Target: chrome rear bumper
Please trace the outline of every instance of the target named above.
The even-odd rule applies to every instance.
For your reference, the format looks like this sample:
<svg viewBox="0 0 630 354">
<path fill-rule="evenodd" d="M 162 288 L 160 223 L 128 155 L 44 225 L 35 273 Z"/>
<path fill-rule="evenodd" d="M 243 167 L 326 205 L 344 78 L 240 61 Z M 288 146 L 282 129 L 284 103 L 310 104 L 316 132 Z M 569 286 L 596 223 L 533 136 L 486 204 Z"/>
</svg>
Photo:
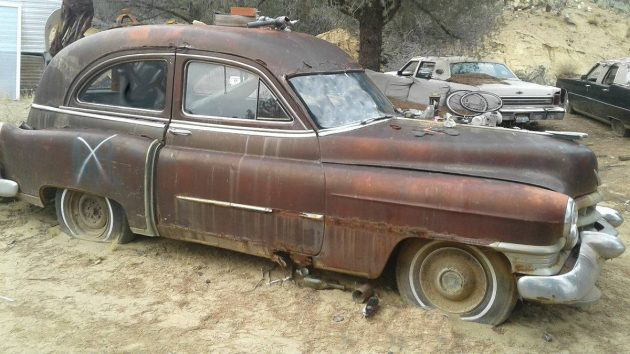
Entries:
<svg viewBox="0 0 630 354">
<path fill-rule="evenodd" d="M 548 276 L 523 276 L 518 279 L 517 286 L 520 296 L 524 299 L 545 303 L 560 304 L 588 304 L 597 301 L 601 294 L 595 284 L 599 276 L 603 262 L 619 256 L 625 251 L 625 247 L 621 240 L 616 237 L 617 233 L 615 229 L 624 221 L 621 214 L 610 208 L 597 207 L 597 212 L 601 215 L 595 224 L 600 227 L 592 226 L 580 232 L 579 252 L 573 268 L 567 272 L 558 275 Z"/>
<path fill-rule="evenodd" d="M 0 175 L 0 197 L 5 197 L 9 198 L 16 197 L 18 193 L 18 184 L 12 180 L 2 179 Z"/>
</svg>

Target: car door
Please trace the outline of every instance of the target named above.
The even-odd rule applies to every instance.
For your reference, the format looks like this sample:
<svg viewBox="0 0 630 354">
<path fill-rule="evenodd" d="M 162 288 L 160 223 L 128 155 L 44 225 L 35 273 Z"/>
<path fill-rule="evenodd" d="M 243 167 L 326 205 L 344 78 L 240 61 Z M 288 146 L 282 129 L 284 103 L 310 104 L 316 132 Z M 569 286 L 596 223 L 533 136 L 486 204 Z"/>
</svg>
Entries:
<svg viewBox="0 0 630 354">
<path fill-rule="evenodd" d="M 433 76 L 436 63 L 433 61 L 422 61 L 419 66 L 414 76 L 414 82 L 409 93 L 409 100 L 421 104 L 429 104 L 429 97 L 434 95 L 439 96 L 444 96 L 448 90 L 448 85 L 442 80 L 434 79 Z"/>
<path fill-rule="evenodd" d="M 590 88 L 590 95 L 592 98 L 592 102 L 589 113 L 599 118 L 607 119 L 609 117 L 613 117 L 617 115 L 610 103 L 611 99 L 611 94 L 610 89 L 615 80 L 619 67 L 618 65 L 613 65 L 608 67 L 608 69 L 600 82 L 594 82 Z"/>
<path fill-rule="evenodd" d="M 594 90 L 591 88 L 599 82 L 600 82 L 606 72 L 604 64 L 598 63 L 585 75 L 581 79 L 576 85 L 574 95 L 570 96 L 572 103 L 576 110 L 593 116 L 597 110 L 594 106 L 594 98 L 593 96 Z"/>
<path fill-rule="evenodd" d="M 311 255 L 319 252 L 323 238 L 324 190 L 324 177 L 316 134 L 308 124 L 304 122 L 286 98 L 286 92 L 273 76 L 256 62 L 224 55 L 215 55 L 199 52 L 177 53 L 176 64 L 175 93 L 173 115 L 157 165 L 158 229 L 163 236 L 192 240 L 203 243 L 215 244 L 222 239 L 234 241 L 251 248 L 239 250 L 252 253 L 261 248 L 271 251 L 288 251 Z"/>
</svg>

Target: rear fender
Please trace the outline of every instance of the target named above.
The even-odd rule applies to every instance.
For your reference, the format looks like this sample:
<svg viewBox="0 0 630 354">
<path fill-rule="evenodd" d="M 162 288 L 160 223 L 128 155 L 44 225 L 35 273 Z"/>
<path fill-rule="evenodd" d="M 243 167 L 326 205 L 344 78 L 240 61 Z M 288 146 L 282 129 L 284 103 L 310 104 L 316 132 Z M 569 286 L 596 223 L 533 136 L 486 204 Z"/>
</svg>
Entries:
<svg viewBox="0 0 630 354">
<path fill-rule="evenodd" d="M 159 146 L 159 141 L 153 139 L 108 131 L 59 129 L 55 130 L 27 130 L 5 125 L 0 131 L 0 159 L 3 163 L 5 177 L 18 183 L 20 191 L 19 196 L 34 204 L 44 205 L 44 191 L 51 187 L 83 191 L 112 199 L 122 206 L 126 213 L 130 226 L 135 233 L 151 234 L 152 207 L 145 196 L 152 196 L 153 163 Z"/>
</svg>

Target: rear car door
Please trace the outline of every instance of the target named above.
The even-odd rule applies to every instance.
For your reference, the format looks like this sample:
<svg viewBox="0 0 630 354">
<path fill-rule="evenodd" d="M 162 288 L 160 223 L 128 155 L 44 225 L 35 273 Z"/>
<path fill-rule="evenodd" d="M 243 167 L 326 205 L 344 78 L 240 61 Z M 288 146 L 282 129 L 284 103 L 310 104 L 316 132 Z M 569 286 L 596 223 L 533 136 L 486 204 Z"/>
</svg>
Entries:
<svg viewBox="0 0 630 354">
<path fill-rule="evenodd" d="M 302 122 L 283 94 L 284 90 L 275 77 L 262 66 L 254 61 L 222 55 L 199 52 L 177 53 L 173 116 L 157 166 L 158 229 L 161 235 L 204 243 L 221 245 L 222 240 L 238 241 L 240 245 L 251 245 L 273 251 L 290 251 L 310 255 L 318 253 L 322 243 L 325 183 L 316 134 L 307 123 Z M 257 253 L 251 250 L 241 249 L 246 252 Z"/>
</svg>

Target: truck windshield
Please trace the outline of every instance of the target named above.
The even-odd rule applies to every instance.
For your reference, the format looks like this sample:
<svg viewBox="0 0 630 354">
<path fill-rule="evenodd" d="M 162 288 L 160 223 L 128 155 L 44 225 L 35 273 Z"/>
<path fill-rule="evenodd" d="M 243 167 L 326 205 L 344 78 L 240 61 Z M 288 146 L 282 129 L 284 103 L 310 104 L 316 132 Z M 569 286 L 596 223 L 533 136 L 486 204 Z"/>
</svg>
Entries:
<svg viewBox="0 0 630 354">
<path fill-rule="evenodd" d="M 458 75 L 467 75 L 471 74 L 473 75 L 477 74 L 486 75 L 501 79 L 513 79 L 517 77 L 504 65 L 499 63 L 481 62 L 461 62 L 459 63 L 452 63 L 450 66 L 451 76 Z"/>
<path fill-rule="evenodd" d="M 380 119 L 391 118 L 396 112 L 391 104 L 364 72 L 347 72 L 349 73 L 318 74 L 298 76 L 290 79 L 290 83 L 309 110 L 311 115 L 321 129 L 333 128 L 356 123 L 365 123 Z"/>
</svg>

